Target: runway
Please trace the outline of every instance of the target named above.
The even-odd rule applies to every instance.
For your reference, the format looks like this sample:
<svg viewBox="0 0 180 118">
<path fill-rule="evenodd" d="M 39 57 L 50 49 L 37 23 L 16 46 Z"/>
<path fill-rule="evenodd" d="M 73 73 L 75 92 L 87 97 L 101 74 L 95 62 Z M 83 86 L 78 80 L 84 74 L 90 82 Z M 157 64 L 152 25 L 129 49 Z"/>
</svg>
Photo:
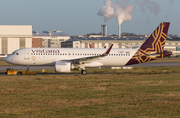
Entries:
<svg viewBox="0 0 180 118">
<path fill-rule="evenodd" d="M 147 63 L 137 64 L 129 66 L 130 67 L 159 67 L 164 66 L 162 67 L 175 66 L 179 66 L 180 68 L 180 62 L 161 62 L 159 63 L 155 62 L 153 63 L 152 61 L 151 63 Z M 17 70 L 26 70 L 27 68 L 27 66 L 0 66 L 0 71 L 6 70 L 6 69 L 11 67 Z M 29 70 L 30 68 L 30 70 L 34 70 L 49 69 L 54 69 L 54 66 L 30 66 Z"/>
<path fill-rule="evenodd" d="M 8 68 L 13 68 L 17 70 L 26 70 L 27 68 L 27 66 L 0 66 L 0 71 L 5 70 Z M 30 71 L 31 70 L 35 70 L 48 69 L 54 69 L 54 66 L 29 66 Z"/>
</svg>

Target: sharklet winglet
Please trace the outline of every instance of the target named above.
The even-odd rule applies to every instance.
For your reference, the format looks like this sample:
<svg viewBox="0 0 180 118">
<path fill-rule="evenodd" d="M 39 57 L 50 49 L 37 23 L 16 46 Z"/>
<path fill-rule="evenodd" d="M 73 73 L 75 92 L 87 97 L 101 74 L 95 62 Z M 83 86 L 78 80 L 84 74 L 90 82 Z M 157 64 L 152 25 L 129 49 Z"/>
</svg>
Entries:
<svg viewBox="0 0 180 118">
<path fill-rule="evenodd" d="M 113 43 L 109 48 L 103 55 L 108 55 L 110 52 L 113 46 Z"/>
</svg>

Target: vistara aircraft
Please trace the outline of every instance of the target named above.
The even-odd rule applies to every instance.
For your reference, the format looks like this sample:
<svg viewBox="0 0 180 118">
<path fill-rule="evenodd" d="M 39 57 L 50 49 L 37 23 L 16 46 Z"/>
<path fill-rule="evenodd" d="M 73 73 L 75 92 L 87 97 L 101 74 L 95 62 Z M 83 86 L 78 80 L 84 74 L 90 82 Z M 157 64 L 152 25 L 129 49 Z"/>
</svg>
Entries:
<svg viewBox="0 0 180 118">
<path fill-rule="evenodd" d="M 125 49 L 113 48 L 113 43 L 108 49 L 102 48 L 98 49 L 92 48 L 88 48 L 84 49 L 80 48 L 29 48 L 19 49 L 15 51 L 10 55 L 5 58 L 5 61 L 8 63 L 18 65 L 32 66 L 41 65 L 50 66 L 54 66 L 56 72 L 72 72 L 70 71 L 76 68 L 80 69 L 82 74 L 85 75 L 87 74 L 86 67 L 91 67 L 112 66 L 125 66 L 129 65 L 142 63 L 162 58 L 168 56 L 172 55 L 172 52 L 164 51 L 164 47 L 170 23 L 168 22 L 162 22 L 146 41 L 138 48 L 133 49 L 131 48 Z"/>
</svg>

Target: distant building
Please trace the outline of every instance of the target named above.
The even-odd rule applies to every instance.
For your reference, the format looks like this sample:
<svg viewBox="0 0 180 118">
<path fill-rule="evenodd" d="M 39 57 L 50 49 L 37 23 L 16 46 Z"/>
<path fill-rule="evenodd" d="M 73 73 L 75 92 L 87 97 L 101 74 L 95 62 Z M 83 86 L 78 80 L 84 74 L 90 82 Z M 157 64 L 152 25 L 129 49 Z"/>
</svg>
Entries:
<svg viewBox="0 0 180 118">
<path fill-rule="evenodd" d="M 113 48 L 135 48 L 140 46 L 147 40 L 148 36 L 124 36 L 122 37 L 89 37 L 74 37 L 66 41 L 61 43 L 62 48 L 89 48 L 89 44 L 92 44 L 94 48 L 103 48 L 105 45 L 108 48 L 111 44 L 115 44 L 113 46 Z M 166 42 L 165 45 L 164 49 L 166 50 L 175 52 L 174 55 L 180 55 L 180 52 L 176 49 L 180 49 L 176 47 L 180 47 L 180 39 L 178 40 L 173 40 L 173 39 L 168 37 Z"/>
<path fill-rule="evenodd" d="M 42 48 L 43 46 L 43 39 L 41 38 L 32 38 L 32 47 L 35 48 L 39 48 L 37 47 Z"/>
<path fill-rule="evenodd" d="M 0 25 L 0 55 L 5 55 L 10 54 L 15 50 L 22 48 L 32 47 L 32 25 Z"/>
<path fill-rule="evenodd" d="M 121 48 L 136 47 L 142 45 L 142 43 L 148 38 L 146 37 L 120 37 L 122 38 L 116 37 L 74 37 L 76 38 L 72 38 L 66 41 L 67 42 L 62 42 L 62 47 L 67 48 L 67 47 L 70 48 L 89 48 L 89 44 L 91 43 L 92 44 L 94 48 L 101 48 L 105 46 L 108 48 L 112 43 L 114 44 L 113 48 Z"/>
<path fill-rule="evenodd" d="M 33 39 L 42 39 L 42 47 L 47 47 L 45 48 L 49 47 L 54 48 L 58 47 L 61 48 L 61 42 L 68 41 L 66 40 L 70 39 L 70 36 L 67 34 L 61 31 L 53 31 L 52 33 L 49 31 L 44 31 L 41 33 L 36 32 L 38 31 L 33 31 Z"/>
</svg>

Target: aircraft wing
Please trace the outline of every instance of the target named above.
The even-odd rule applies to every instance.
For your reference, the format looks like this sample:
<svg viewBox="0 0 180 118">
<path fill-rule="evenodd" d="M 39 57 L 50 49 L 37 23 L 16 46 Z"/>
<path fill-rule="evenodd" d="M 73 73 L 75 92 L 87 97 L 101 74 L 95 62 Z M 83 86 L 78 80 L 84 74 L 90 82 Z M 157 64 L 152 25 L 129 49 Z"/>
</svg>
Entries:
<svg viewBox="0 0 180 118">
<path fill-rule="evenodd" d="M 98 60 L 100 58 L 107 56 L 110 52 L 113 46 L 113 43 L 106 52 L 100 55 L 87 57 L 79 58 L 68 60 L 60 60 L 63 61 L 71 62 L 77 64 L 89 63 L 93 61 L 94 60 Z"/>
</svg>

